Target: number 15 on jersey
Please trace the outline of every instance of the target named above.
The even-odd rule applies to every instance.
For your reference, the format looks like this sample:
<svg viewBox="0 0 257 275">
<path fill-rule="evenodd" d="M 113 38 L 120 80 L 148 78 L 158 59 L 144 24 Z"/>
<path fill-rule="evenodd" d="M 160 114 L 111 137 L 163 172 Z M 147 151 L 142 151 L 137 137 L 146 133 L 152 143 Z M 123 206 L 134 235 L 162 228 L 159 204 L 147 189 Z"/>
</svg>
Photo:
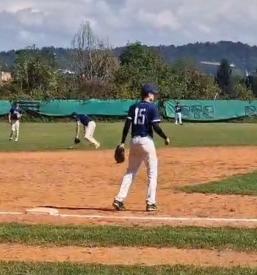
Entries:
<svg viewBox="0 0 257 275">
<path fill-rule="evenodd" d="M 144 125 L 145 123 L 146 110 L 145 108 L 139 109 L 141 108 L 135 108 L 134 124 L 135 125 Z"/>
</svg>

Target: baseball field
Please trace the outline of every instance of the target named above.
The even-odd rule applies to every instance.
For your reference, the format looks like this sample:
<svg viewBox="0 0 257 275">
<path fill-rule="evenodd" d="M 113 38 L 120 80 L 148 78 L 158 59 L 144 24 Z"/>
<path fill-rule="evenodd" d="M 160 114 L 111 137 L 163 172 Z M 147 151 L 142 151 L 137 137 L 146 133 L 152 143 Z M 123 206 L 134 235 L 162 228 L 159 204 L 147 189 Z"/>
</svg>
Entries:
<svg viewBox="0 0 257 275">
<path fill-rule="evenodd" d="M 122 129 L 122 122 L 98 122 L 96 130 L 96 137 L 103 146 L 97 150 L 93 149 L 84 141 L 73 149 L 69 149 L 73 142 L 75 127 L 74 123 L 25 123 L 21 125 L 20 142 L 8 142 L 9 124 L 0 122 L 0 274 L 257 274 L 257 124 L 238 123 L 186 124 L 182 126 L 176 126 L 171 123 L 164 123 L 163 127 L 171 138 L 171 145 L 165 148 L 160 139 L 156 137 L 159 162 L 158 213 L 145 213 L 146 179 L 145 168 L 141 169 L 126 204 L 127 210 L 123 212 L 115 212 L 112 207 L 113 198 L 119 189 L 120 181 L 126 169 L 126 163 L 116 164 L 113 157 L 115 146 L 119 143 Z M 35 208 L 39 208 L 39 212 L 35 212 Z"/>
</svg>

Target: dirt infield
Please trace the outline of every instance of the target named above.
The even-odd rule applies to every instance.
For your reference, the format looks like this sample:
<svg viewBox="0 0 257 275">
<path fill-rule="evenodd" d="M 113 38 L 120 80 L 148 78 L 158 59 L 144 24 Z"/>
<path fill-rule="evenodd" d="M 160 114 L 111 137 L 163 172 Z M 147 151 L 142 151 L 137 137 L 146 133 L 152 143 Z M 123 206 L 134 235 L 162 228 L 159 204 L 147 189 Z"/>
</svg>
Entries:
<svg viewBox="0 0 257 275">
<path fill-rule="evenodd" d="M 143 266 L 166 265 L 174 265 L 178 264 L 182 265 L 186 265 L 226 267 L 235 267 L 239 266 L 244 267 L 257 267 L 257 254 L 250 252 L 239 252 L 228 250 L 223 251 L 203 249 L 188 249 L 166 248 L 127 247 L 115 247 L 107 248 L 97 247 L 93 248 L 83 247 L 44 247 L 16 245 L 12 245 L 0 244 L 0 261 L 18 261 L 41 262 L 65 262 L 98 264 L 111 265 L 139 265 Z"/>
<path fill-rule="evenodd" d="M 24 211 L 28 208 L 42 206 L 57 207 L 63 213 L 95 214 L 114 215 L 111 205 L 114 196 L 118 190 L 121 178 L 126 168 L 126 164 L 116 165 L 113 159 L 113 151 L 75 151 L 31 153 L 0 153 L 0 191 L 1 195 L 0 206 L 0 211 Z M 218 147 L 212 148 L 162 149 L 158 152 L 160 164 L 158 199 L 159 210 L 158 215 L 201 217 L 250 218 L 257 218 L 257 198 L 248 196 L 189 194 L 176 191 L 176 187 L 184 185 L 197 184 L 220 179 L 236 174 L 245 173 L 257 169 L 257 147 L 233 147 L 227 148 Z M 142 168 L 126 204 L 128 209 L 125 215 L 145 215 L 146 176 Z M 69 223 L 73 221 L 69 218 Z"/>
<path fill-rule="evenodd" d="M 146 176 L 142 168 L 126 204 L 128 210 L 121 213 L 114 212 L 111 206 L 113 198 L 119 188 L 121 178 L 126 168 L 126 164 L 118 165 L 113 162 L 113 151 L 68 151 L 64 152 L 20 153 L 0 153 L 0 211 L 17 211 L 24 214 L 27 208 L 46 206 L 56 208 L 63 214 L 96 215 L 110 216 L 108 220 L 95 219 L 65 218 L 43 215 L 36 216 L 23 214 L 19 215 L 0 215 L 0 222 L 14 222 L 64 224 L 121 224 L 132 225 L 139 224 L 150 225 L 157 224 L 150 221 L 134 221 L 132 216 L 143 217 L 150 216 L 145 211 Z M 158 151 L 160 166 L 158 193 L 159 212 L 150 217 L 203 217 L 257 219 L 257 197 L 193 194 L 178 192 L 176 188 L 183 185 L 192 185 L 222 179 L 232 175 L 246 173 L 257 169 L 257 147 L 237 147 L 223 148 L 214 148 L 162 149 Z M 167 264 L 189 264 L 205 266 L 232 266 L 239 265 L 257 267 L 257 258 L 256 254 L 225 251 L 184 249 L 130 248 L 90 248 L 68 247 L 61 248 L 47 247 L 28 247 L 20 245 L 1 244 L 0 249 L 0 260 L 31 261 L 71 261 L 87 263 L 116 264 L 139 264 L 144 265 Z M 170 223 L 162 221 L 158 224 L 215 226 L 227 225 L 223 222 L 207 222 L 199 221 L 188 223 L 176 222 Z M 120 217 L 124 215 L 133 219 L 125 221 L 112 220 L 111 216 Z M 246 223 L 235 222 L 235 226 L 251 226 Z"/>
</svg>

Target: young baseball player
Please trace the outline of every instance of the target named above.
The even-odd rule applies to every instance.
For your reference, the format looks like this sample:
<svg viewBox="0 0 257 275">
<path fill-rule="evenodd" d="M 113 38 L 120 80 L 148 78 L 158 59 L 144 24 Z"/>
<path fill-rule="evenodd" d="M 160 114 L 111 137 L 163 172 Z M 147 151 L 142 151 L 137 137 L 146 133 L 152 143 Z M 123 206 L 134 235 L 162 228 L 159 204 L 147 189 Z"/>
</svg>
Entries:
<svg viewBox="0 0 257 275">
<path fill-rule="evenodd" d="M 145 84 L 142 88 L 142 94 L 141 92 L 142 101 L 131 106 L 124 126 L 122 138 L 120 146 L 123 147 L 131 125 L 132 125 L 131 135 L 132 137 L 130 147 L 129 162 L 127 171 L 122 181 L 119 193 L 114 199 L 113 206 L 116 210 L 125 210 L 124 201 L 128 194 L 130 188 L 133 182 L 142 162 L 144 162 L 147 168 L 148 184 L 148 191 L 146 201 L 146 211 L 157 211 L 156 200 L 157 177 L 158 171 L 158 164 L 155 146 L 153 139 L 153 130 L 161 137 L 164 139 L 166 146 L 171 142 L 159 126 L 160 118 L 158 110 L 156 106 L 153 102 L 158 91 L 157 87 L 152 84 Z"/>
<path fill-rule="evenodd" d="M 10 141 L 15 140 L 13 141 L 18 142 L 19 138 L 19 136 L 20 120 L 22 115 L 22 111 L 18 103 L 14 103 L 9 112 L 8 119 L 9 122 L 11 126 L 11 132 L 9 138 Z"/>
<path fill-rule="evenodd" d="M 78 114 L 75 112 L 73 112 L 71 116 L 76 120 L 76 137 L 78 140 L 80 133 L 80 126 L 83 125 L 84 129 L 84 137 L 89 143 L 94 145 L 97 150 L 100 146 L 100 143 L 94 138 L 94 134 L 96 126 L 96 123 L 88 116 L 84 114 Z"/>
<path fill-rule="evenodd" d="M 175 123 L 177 126 L 178 122 L 181 126 L 183 124 L 182 121 L 182 109 L 178 101 L 175 106 Z"/>
</svg>

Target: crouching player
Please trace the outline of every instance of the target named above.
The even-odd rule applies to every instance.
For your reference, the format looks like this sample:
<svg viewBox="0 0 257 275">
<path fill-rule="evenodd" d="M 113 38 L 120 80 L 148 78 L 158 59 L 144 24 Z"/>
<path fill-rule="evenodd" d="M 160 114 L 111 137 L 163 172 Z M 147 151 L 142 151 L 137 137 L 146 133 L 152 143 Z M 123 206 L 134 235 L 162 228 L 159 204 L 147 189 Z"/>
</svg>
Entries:
<svg viewBox="0 0 257 275">
<path fill-rule="evenodd" d="M 84 114 L 78 114 L 75 112 L 74 111 L 71 115 L 73 119 L 75 119 L 77 124 L 76 125 L 76 134 L 75 138 L 78 139 L 79 139 L 80 131 L 80 126 L 83 125 L 84 129 L 84 137 L 89 143 L 94 145 L 97 150 L 100 146 L 100 143 L 94 138 L 94 134 L 96 126 L 96 123 L 88 116 Z"/>
</svg>

